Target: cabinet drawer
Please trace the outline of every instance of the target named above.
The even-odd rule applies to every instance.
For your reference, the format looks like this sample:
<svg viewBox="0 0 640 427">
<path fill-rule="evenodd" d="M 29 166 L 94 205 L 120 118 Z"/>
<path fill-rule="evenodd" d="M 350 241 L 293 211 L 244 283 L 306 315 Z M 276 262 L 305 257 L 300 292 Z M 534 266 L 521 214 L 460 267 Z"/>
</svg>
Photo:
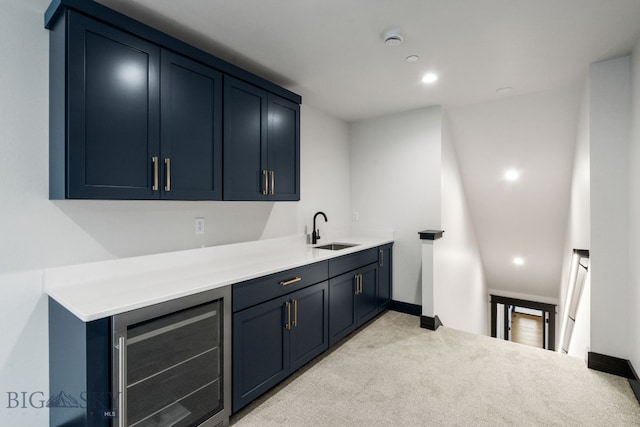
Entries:
<svg viewBox="0 0 640 427">
<path fill-rule="evenodd" d="M 324 261 L 302 267 L 288 270 L 233 285 L 232 289 L 233 295 L 233 312 L 267 301 L 313 284 L 321 282 L 328 279 L 328 262 Z"/>
<path fill-rule="evenodd" d="M 329 260 L 329 277 L 334 277 L 369 264 L 378 262 L 378 247 L 370 249 L 332 259 Z"/>
</svg>

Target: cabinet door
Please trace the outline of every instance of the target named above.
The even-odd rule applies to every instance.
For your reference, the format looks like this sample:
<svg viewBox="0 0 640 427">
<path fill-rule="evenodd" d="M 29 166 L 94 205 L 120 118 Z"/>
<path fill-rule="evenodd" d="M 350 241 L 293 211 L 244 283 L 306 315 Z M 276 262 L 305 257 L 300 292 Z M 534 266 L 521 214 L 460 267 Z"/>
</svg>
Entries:
<svg viewBox="0 0 640 427">
<path fill-rule="evenodd" d="M 359 326 L 372 318 L 378 313 L 377 306 L 377 277 L 378 273 L 377 264 L 371 264 L 371 265 L 364 267 L 358 271 L 361 276 L 361 292 L 356 297 L 356 307 L 357 325 Z"/>
<path fill-rule="evenodd" d="M 266 189 L 267 155 L 266 147 L 267 139 L 267 92 L 233 78 L 225 76 L 224 81 L 224 134 L 223 138 L 224 152 L 224 181 L 223 196 L 224 200 L 263 200 L 267 198 Z"/>
<path fill-rule="evenodd" d="M 268 164 L 267 168 L 273 177 L 269 176 L 273 187 L 270 191 L 269 200 L 292 201 L 300 200 L 300 106 L 294 103 L 269 93 L 268 100 Z"/>
<path fill-rule="evenodd" d="M 234 314 L 233 321 L 233 412 L 237 411 L 267 390 L 287 377 L 289 373 L 289 332 L 286 328 L 287 316 L 285 309 L 288 298 L 284 297 L 269 301 Z"/>
<path fill-rule="evenodd" d="M 222 75 L 217 71 L 172 52 L 163 49 L 161 67 L 161 182 L 162 198 L 188 200 L 221 200 L 222 196 Z"/>
<path fill-rule="evenodd" d="M 356 328 L 355 304 L 356 276 L 357 272 L 349 272 L 333 278 L 329 280 L 329 344 L 333 345 Z"/>
<path fill-rule="evenodd" d="M 159 197 L 159 192 L 152 191 L 153 175 L 152 157 L 159 155 L 159 74 L 160 50 L 157 46 L 122 31 L 75 13 L 69 13 L 68 61 L 67 184 L 67 198 L 130 199 L 147 199 Z"/>
<path fill-rule="evenodd" d="M 385 245 L 379 249 L 378 272 L 378 307 L 379 311 L 386 309 L 389 305 L 391 301 L 392 266 L 392 245 Z"/>
<path fill-rule="evenodd" d="M 328 283 L 326 281 L 293 293 L 290 296 L 293 307 L 293 316 L 294 322 L 290 334 L 290 363 L 291 371 L 298 369 L 328 348 Z"/>
</svg>

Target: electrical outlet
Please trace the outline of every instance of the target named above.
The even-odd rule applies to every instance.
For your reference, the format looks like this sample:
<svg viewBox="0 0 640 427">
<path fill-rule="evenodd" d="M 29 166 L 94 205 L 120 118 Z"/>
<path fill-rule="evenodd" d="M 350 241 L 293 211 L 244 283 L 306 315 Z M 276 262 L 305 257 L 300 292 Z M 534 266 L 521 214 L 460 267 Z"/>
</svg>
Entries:
<svg viewBox="0 0 640 427">
<path fill-rule="evenodd" d="M 359 212 L 355 211 L 353 212 L 352 213 L 352 222 L 358 222 L 359 220 Z"/>
<path fill-rule="evenodd" d="M 205 233 L 205 218 L 201 217 L 197 217 L 199 218 L 195 218 L 195 233 L 196 235 L 200 235 Z"/>
</svg>

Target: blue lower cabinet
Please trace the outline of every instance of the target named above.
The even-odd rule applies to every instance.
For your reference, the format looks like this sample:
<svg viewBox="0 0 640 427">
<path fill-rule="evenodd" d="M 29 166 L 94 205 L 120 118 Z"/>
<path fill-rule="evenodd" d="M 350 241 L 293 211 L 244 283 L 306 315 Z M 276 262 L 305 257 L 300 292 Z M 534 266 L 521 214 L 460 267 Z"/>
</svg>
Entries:
<svg viewBox="0 0 640 427">
<path fill-rule="evenodd" d="M 87 322 L 82 321 L 53 299 L 49 298 L 49 377 L 50 399 L 47 403 L 49 407 L 50 426 L 85 426 L 108 427 L 112 425 L 112 421 L 115 416 L 114 407 L 115 403 L 110 369 L 111 345 L 111 326 L 108 318 Z"/>
<path fill-rule="evenodd" d="M 314 358 L 328 348 L 328 281 L 306 288 L 294 293 L 290 296 L 292 304 L 292 325 L 290 331 L 290 363 L 291 371 L 296 370 Z"/>
<path fill-rule="evenodd" d="M 233 413 L 287 377 L 289 373 L 289 331 L 285 327 L 287 316 L 286 310 L 287 296 L 263 303 L 235 314 L 233 318 Z"/>
<path fill-rule="evenodd" d="M 359 272 L 361 284 L 359 293 L 356 296 L 356 313 L 357 325 L 360 326 L 378 314 L 377 298 L 378 278 L 378 267 L 376 263 L 362 268 Z"/>
<path fill-rule="evenodd" d="M 378 261 L 378 283 L 377 300 L 378 310 L 381 311 L 387 309 L 391 302 L 392 296 L 391 290 L 392 278 L 392 244 L 387 244 L 378 249 L 379 258 Z"/>
<path fill-rule="evenodd" d="M 233 412 L 235 413 L 317 356 L 386 309 L 391 299 L 391 254 L 392 243 L 383 246 L 280 272 L 233 285 Z"/>
<path fill-rule="evenodd" d="M 107 427 L 111 426 L 114 404 L 111 382 L 111 331 L 109 319 L 102 319 L 89 322 L 83 322 L 53 299 L 49 298 L 49 386 L 50 398 L 47 404 L 49 408 L 49 426 L 86 426 Z"/>
<path fill-rule="evenodd" d="M 346 336 L 356 328 L 356 318 L 355 314 L 357 277 L 355 272 L 348 272 L 329 280 L 329 304 L 330 310 L 329 341 L 331 346 L 342 338 Z"/>
<path fill-rule="evenodd" d="M 329 284 L 330 291 L 329 308 L 329 316 L 330 320 L 329 329 L 329 344 L 333 345 L 363 324 L 374 317 L 379 312 L 377 303 L 378 269 L 377 263 L 357 269 L 330 279 Z"/>
<path fill-rule="evenodd" d="M 292 372 L 305 364 L 328 348 L 328 282 L 325 281 L 279 298 L 273 299 L 233 314 L 233 409 L 234 413 L 283 380 Z"/>
</svg>

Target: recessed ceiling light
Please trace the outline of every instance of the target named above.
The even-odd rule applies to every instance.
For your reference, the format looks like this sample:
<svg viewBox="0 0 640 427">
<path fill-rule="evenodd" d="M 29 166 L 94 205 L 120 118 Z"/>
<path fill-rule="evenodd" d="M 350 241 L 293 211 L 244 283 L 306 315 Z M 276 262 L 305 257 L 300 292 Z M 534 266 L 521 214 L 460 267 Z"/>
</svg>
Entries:
<svg viewBox="0 0 640 427">
<path fill-rule="evenodd" d="M 514 169 L 507 169 L 509 170 L 505 171 L 504 176 L 505 180 L 510 181 L 515 181 L 519 179 L 520 173 L 518 170 Z"/>
<path fill-rule="evenodd" d="M 419 60 L 419 56 L 415 55 L 411 55 L 406 57 L 406 61 L 409 63 L 414 63 L 418 61 Z"/>
<path fill-rule="evenodd" d="M 504 95 L 512 93 L 514 91 L 513 87 L 504 87 L 497 89 L 496 92 L 501 95 Z"/>
<path fill-rule="evenodd" d="M 513 264 L 517 266 L 521 266 L 524 265 L 524 259 L 521 257 L 514 257 L 512 261 Z"/>
<path fill-rule="evenodd" d="M 438 76 L 434 73 L 428 73 L 423 76 L 422 81 L 424 83 L 429 84 L 433 83 L 438 80 Z"/>
</svg>

